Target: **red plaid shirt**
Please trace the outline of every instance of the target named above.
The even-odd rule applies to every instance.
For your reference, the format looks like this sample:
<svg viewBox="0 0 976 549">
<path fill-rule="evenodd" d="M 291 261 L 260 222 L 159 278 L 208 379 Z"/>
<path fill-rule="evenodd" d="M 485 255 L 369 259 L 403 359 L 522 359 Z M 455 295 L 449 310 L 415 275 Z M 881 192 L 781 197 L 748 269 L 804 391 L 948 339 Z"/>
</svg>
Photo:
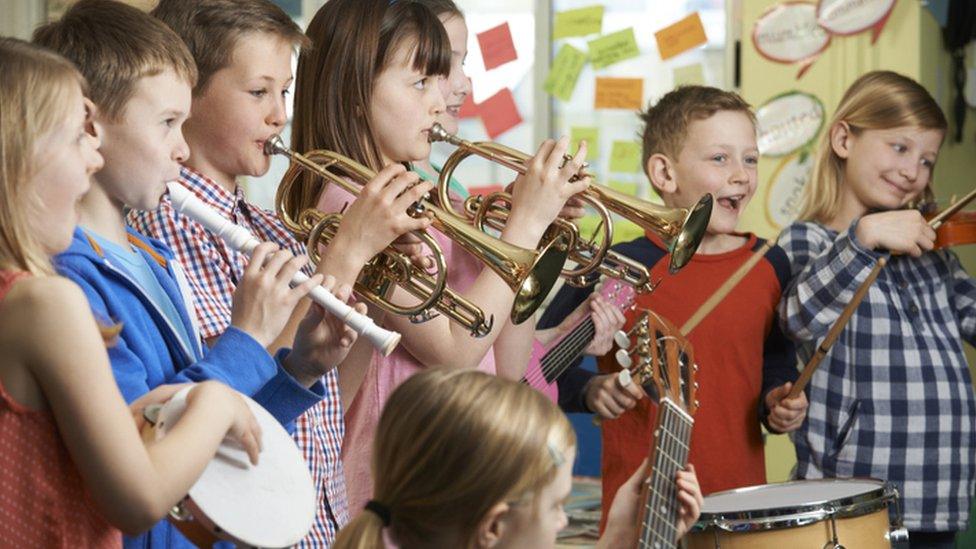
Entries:
<svg viewBox="0 0 976 549">
<path fill-rule="evenodd" d="M 222 334 L 230 324 L 233 291 L 242 277 L 249 258 L 246 254 L 233 249 L 198 223 L 175 210 L 167 193 L 155 211 L 130 211 L 127 220 L 134 229 L 165 242 L 172 250 L 188 274 L 202 335 L 208 339 Z M 301 544 L 314 547 L 331 545 L 339 528 L 348 521 L 345 485 L 340 456 L 344 428 L 336 369 L 322 378 L 327 396 L 317 405 L 298 418 L 294 436 L 310 468 L 320 502 L 313 530 Z M 232 194 L 208 177 L 183 167 L 178 181 L 222 216 L 247 229 L 260 241 L 274 242 L 298 255 L 306 255 L 306 247 L 292 236 L 273 213 L 248 203 L 241 188 Z"/>
</svg>

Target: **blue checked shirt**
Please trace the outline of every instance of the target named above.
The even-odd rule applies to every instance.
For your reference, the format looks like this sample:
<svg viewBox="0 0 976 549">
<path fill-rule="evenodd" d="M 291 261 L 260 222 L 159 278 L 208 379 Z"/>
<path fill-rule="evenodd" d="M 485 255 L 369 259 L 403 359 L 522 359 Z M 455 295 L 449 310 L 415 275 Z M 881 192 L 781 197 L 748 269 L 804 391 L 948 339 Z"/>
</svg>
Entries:
<svg viewBox="0 0 976 549">
<path fill-rule="evenodd" d="M 962 342 L 976 340 L 976 285 L 951 251 L 928 252 L 920 258 L 893 255 L 810 381 L 808 419 L 795 434 L 799 478 L 873 477 L 893 482 L 899 489 L 906 528 L 919 531 L 955 531 L 967 529 L 976 473 L 976 404 Z M 805 364 L 882 254 L 864 248 L 853 236 L 857 221 L 841 234 L 813 223 L 795 223 L 786 229 L 778 241 L 790 259 L 793 277 L 778 307 L 786 333 L 797 340 L 800 358 Z"/>
<path fill-rule="evenodd" d="M 126 220 L 136 230 L 165 242 L 172 250 L 187 272 L 202 333 L 205 338 L 221 335 L 230 324 L 233 292 L 242 277 L 249 256 L 230 247 L 219 237 L 212 234 L 200 224 L 176 211 L 167 193 L 155 211 L 131 211 Z M 326 397 L 298 418 L 293 436 L 302 452 L 316 486 L 318 505 L 314 527 L 301 545 L 308 547 L 327 547 L 331 545 L 339 528 L 348 521 L 345 481 L 340 456 L 344 428 L 338 384 L 337 371 L 334 369 L 322 378 Z M 222 216 L 247 229 L 260 241 L 274 242 L 297 255 L 305 255 L 305 246 L 292 236 L 273 213 L 248 203 L 240 187 L 232 194 L 206 176 L 184 167 L 177 181 Z"/>
</svg>

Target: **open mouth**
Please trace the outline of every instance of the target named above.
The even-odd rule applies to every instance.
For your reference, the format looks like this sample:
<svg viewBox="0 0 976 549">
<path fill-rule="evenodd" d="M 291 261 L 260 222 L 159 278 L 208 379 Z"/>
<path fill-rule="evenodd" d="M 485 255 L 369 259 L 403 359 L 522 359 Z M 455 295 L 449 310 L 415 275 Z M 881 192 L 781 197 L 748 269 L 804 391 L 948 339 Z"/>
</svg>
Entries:
<svg viewBox="0 0 976 549">
<path fill-rule="evenodd" d="M 740 194 L 738 195 L 734 195 L 718 198 L 717 203 L 724 208 L 734 212 L 738 212 L 743 202 L 745 195 Z"/>
<path fill-rule="evenodd" d="M 460 118 L 460 112 L 462 105 L 458 104 L 456 105 L 448 105 L 446 108 L 446 112 L 450 115 L 456 118 Z"/>
</svg>

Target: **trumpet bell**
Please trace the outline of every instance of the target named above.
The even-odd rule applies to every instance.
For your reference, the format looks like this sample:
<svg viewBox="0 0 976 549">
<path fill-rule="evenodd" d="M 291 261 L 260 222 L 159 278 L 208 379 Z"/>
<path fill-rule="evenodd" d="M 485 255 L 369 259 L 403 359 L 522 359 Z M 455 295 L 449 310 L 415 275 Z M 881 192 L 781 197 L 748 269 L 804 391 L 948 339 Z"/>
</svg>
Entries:
<svg viewBox="0 0 976 549">
<path fill-rule="evenodd" d="M 705 234 L 709 223 L 713 205 L 713 198 L 711 194 L 706 194 L 689 211 L 684 220 L 681 231 L 672 239 L 670 246 L 671 260 L 669 266 L 669 271 L 672 275 L 679 270 L 691 260 Z"/>
<path fill-rule="evenodd" d="M 549 243 L 541 250 L 535 263 L 531 268 L 531 275 L 526 277 L 515 291 L 516 292 L 514 304 L 511 315 L 511 319 L 514 324 L 519 324 L 529 319 L 547 297 L 559 276 L 567 257 L 566 244 L 564 240 L 558 239 Z"/>
</svg>

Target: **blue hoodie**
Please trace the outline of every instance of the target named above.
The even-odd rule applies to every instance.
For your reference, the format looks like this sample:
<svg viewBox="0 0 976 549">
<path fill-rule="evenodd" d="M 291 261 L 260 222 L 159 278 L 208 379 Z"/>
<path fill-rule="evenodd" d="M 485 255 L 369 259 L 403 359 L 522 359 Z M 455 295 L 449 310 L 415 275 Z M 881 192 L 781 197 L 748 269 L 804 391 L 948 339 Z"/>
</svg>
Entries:
<svg viewBox="0 0 976 549">
<path fill-rule="evenodd" d="M 122 328 L 119 338 L 108 350 L 114 375 L 124 398 L 129 403 L 160 385 L 211 380 L 220 381 L 249 396 L 262 405 L 291 432 L 296 418 L 323 398 L 326 389 L 319 381 L 308 390 L 281 368 L 281 360 L 289 350 L 282 350 L 272 359 L 263 346 L 246 333 L 232 326 L 208 350 L 203 346 L 195 321 L 190 315 L 189 289 L 181 267 L 165 244 L 127 229 L 130 243 L 145 256 L 158 281 L 175 306 L 187 332 L 195 342 L 190 349 L 160 308 L 123 268 L 113 264 L 92 239 L 78 226 L 69 249 L 55 257 L 55 264 L 59 272 L 79 285 L 85 293 L 95 316 L 103 322 L 120 323 Z M 162 521 L 147 533 L 136 537 L 125 537 L 125 547 L 195 547 L 167 521 Z"/>
</svg>

